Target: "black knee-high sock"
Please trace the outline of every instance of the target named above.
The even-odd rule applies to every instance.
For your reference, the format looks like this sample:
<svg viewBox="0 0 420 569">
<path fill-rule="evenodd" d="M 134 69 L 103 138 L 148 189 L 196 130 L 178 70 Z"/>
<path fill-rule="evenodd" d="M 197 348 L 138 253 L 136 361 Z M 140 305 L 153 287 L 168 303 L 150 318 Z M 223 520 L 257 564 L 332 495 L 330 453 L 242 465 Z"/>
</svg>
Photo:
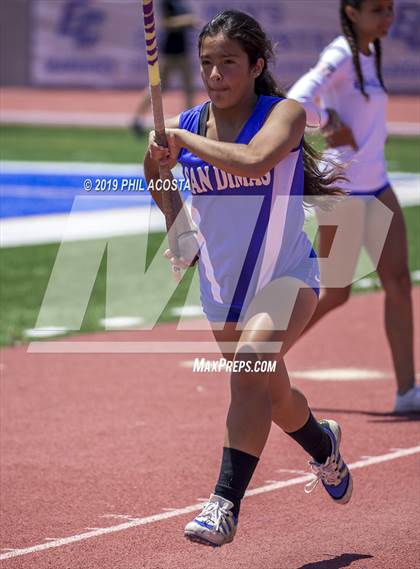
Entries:
<svg viewBox="0 0 420 569">
<path fill-rule="evenodd" d="M 324 463 L 330 455 L 332 451 L 332 445 L 330 437 L 322 428 L 313 416 L 311 412 L 309 418 L 302 428 L 292 433 L 286 433 L 291 437 L 307 452 L 319 463 Z"/>
<path fill-rule="evenodd" d="M 219 478 L 215 488 L 215 494 L 223 497 L 233 502 L 234 506 L 232 510 L 236 517 L 239 513 L 241 500 L 251 479 L 259 460 L 257 457 L 233 448 L 224 447 L 223 452 L 222 461 Z"/>
</svg>

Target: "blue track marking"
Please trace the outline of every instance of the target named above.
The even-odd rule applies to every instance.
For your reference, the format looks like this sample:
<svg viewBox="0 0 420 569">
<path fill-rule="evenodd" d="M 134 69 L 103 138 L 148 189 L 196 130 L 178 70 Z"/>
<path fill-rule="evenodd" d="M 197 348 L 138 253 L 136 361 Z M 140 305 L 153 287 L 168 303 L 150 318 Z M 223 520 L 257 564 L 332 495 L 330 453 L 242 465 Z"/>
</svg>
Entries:
<svg viewBox="0 0 420 569">
<path fill-rule="evenodd" d="M 137 207 L 148 207 L 150 203 L 154 204 L 147 190 L 141 167 L 137 165 L 103 165 L 59 163 L 0 162 L 0 218 L 10 218 L 56 214 L 65 214 L 71 211 L 86 212 Z M 420 177 L 415 174 L 399 173 L 393 172 L 390 177 L 402 205 L 416 205 L 420 202 L 419 187 Z M 100 180 L 103 185 L 112 187 L 112 183 L 118 187 L 117 192 L 110 189 L 103 191 L 95 190 L 96 180 Z M 83 188 L 86 178 L 92 181 L 93 188 L 89 193 Z M 136 190 L 128 190 L 122 183 L 128 179 L 136 186 Z M 179 169 L 174 171 L 176 180 L 182 182 L 182 171 Z M 184 199 L 190 195 L 187 190 L 180 193 Z"/>
<path fill-rule="evenodd" d="M 74 174 L 6 173 L 1 172 L 0 177 L 0 218 L 66 213 L 71 211 L 76 197 L 84 197 L 77 200 L 77 211 L 94 211 L 110 209 L 146 206 L 150 204 L 151 198 L 146 189 L 146 183 L 144 178 L 129 178 L 137 181 L 137 185 L 142 191 L 121 191 L 124 176 L 105 176 L 101 175 L 91 176 Z M 83 184 L 87 177 L 92 181 L 95 187 L 96 178 L 109 183 L 111 188 L 113 180 L 118 186 L 118 191 L 95 191 L 85 192 Z"/>
</svg>

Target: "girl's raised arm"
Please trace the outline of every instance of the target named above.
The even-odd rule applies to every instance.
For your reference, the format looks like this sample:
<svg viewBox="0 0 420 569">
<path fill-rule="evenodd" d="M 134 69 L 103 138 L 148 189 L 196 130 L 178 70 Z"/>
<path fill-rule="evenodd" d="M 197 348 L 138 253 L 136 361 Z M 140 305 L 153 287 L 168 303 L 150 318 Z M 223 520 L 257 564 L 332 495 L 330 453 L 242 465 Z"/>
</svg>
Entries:
<svg viewBox="0 0 420 569">
<path fill-rule="evenodd" d="M 317 104 L 317 99 L 336 82 L 346 77 L 346 69 L 351 67 L 351 57 L 344 49 L 339 46 L 331 46 L 324 51 L 315 67 L 311 69 L 294 84 L 288 93 L 288 97 L 301 103 L 305 109 L 307 117 L 307 125 L 314 128 L 325 127 L 329 119 L 328 112 Z"/>
</svg>

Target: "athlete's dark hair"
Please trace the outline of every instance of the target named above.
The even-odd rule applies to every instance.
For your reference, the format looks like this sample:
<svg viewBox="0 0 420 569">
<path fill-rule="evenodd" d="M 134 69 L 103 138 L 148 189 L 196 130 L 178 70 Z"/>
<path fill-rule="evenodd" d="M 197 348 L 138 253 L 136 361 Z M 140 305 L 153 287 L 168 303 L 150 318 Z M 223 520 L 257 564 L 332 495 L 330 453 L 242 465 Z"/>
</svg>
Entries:
<svg viewBox="0 0 420 569">
<path fill-rule="evenodd" d="M 352 51 L 353 63 L 359 83 L 360 90 L 366 99 L 369 99 L 369 95 L 365 92 L 364 79 L 360 63 L 359 50 L 357 43 L 357 39 L 353 24 L 349 17 L 347 16 L 345 8 L 350 6 L 359 11 L 364 1 L 365 0 L 341 0 L 340 13 L 341 26 L 343 33 L 347 40 Z M 385 93 L 387 90 L 384 83 L 382 72 L 382 50 L 380 38 L 374 40 L 376 70 L 378 79 Z"/>
<path fill-rule="evenodd" d="M 233 10 L 226 10 L 215 16 L 201 31 L 198 42 L 199 53 L 204 39 L 222 33 L 226 37 L 232 40 L 237 40 L 247 54 L 251 66 L 255 65 L 260 57 L 264 60 L 264 67 L 262 72 L 255 81 L 255 93 L 261 95 L 285 97 L 268 68 L 269 62 L 274 56 L 272 43 L 256 20 L 244 12 Z M 342 178 L 341 170 L 335 165 L 324 169 L 320 169 L 320 163 L 323 159 L 322 154 L 318 152 L 303 139 L 304 183 L 304 194 L 309 196 L 341 195 L 343 192 L 333 185 Z"/>
</svg>

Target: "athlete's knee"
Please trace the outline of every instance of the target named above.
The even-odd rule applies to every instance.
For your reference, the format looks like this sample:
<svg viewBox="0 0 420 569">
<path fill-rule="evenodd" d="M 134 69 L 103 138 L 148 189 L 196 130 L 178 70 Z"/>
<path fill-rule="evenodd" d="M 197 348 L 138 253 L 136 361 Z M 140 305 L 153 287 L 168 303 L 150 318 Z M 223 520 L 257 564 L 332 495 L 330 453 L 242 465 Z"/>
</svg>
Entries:
<svg viewBox="0 0 420 569">
<path fill-rule="evenodd" d="M 263 373 L 261 373 L 261 363 L 264 356 L 256 350 L 252 343 L 241 345 L 236 354 L 232 365 L 231 384 L 232 394 L 244 392 L 249 392 L 249 390 L 260 391 L 268 391 L 269 385 L 268 377 Z"/>
<path fill-rule="evenodd" d="M 410 295 L 411 289 L 411 283 L 410 274 L 407 268 L 393 274 L 388 275 L 382 279 L 382 284 L 385 291 L 386 296 L 388 300 L 398 301 L 407 296 Z"/>
</svg>

